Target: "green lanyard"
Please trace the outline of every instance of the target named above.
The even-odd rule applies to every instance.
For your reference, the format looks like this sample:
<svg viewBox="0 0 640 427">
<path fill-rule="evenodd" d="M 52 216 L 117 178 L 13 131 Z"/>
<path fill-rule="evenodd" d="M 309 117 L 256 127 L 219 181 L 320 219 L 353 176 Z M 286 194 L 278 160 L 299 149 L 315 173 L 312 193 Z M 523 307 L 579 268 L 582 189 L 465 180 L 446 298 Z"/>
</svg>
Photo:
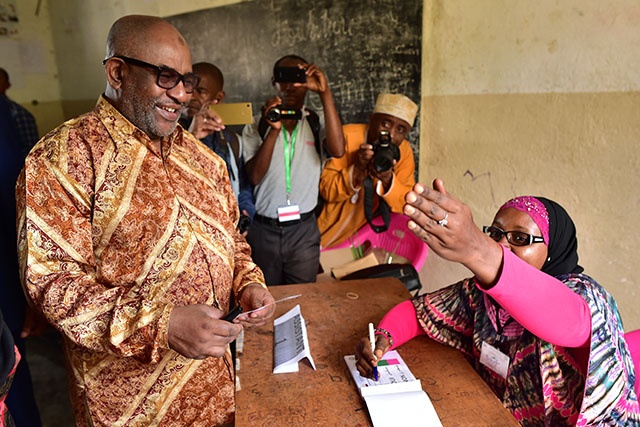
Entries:
<svg viewBox="0 0 640 427">
<path fill-rule="evenodd" d="M 287 200 L 287 204 L 290 205 L 291 183 L 291 164 L 293 159 L 295 148 L 296 139 L 298 128 L 298 124 L 297 122 L 291 135 L 291 141 L 288 140 L 288 134 L 287 130 L 283 126 L 284 134 L 284 142 L 285 140 L 284 149 L 285 177 L 286 184 Z"/>
</svg>

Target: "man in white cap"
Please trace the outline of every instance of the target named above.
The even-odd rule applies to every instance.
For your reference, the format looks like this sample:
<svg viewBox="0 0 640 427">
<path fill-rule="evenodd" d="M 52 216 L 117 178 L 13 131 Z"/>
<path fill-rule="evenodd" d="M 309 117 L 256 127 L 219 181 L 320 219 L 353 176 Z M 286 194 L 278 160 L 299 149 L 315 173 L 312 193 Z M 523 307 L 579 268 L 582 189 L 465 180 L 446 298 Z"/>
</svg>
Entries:
<svg viewBox="0 0 640 427">
<path fill-rule="evenodd" d="M 321 234 L 321 247 L 326 248 L 341 243 L 352 235 L 378 213 L 385 217 L 385 212 L 391 211 L 401 213 L 405 195 L 415 184 L 415 166 L 412 148 L 406 138 L 413 125 L 419 107 L 405 95 L 384 93 L 379 95 L 368 124 L 350 124 L 342 126 L 345 139 L 345 155 L 339 158 L 333 158 L 327 162 L 320 179 L 320 192 L 325 202 L 323 209 L 318 219 L 318 224 Z M 376 220 L 374 226 L 384 228 L 382 221 Z"/>
</svg>

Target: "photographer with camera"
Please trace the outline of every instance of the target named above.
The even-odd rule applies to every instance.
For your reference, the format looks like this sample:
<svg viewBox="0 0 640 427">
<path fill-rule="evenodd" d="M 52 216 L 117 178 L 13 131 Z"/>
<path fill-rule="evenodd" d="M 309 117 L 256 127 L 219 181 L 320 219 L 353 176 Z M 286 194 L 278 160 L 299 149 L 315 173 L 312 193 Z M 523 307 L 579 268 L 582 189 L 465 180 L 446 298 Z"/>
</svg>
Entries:
<svg viewBox="0 0 640 427">
<path fill-rule="evenodd" d="M 200 79 L 193 93 L 190 101 L 179 122 L 183 127 L 192 133 L 225 161 L 230 181 L 238 202 L 240 213 L 238 228 L 245 237 L 255 212 L 255 203 L 253 193 L 253 188 L 249 181 L 244 165 L 244 160 L 242 156 L 242 138 L 238 135 L 225 128 L 224 124 L 219 117 L 209 107 L 213 104 L 222 103 L 225 97 L 224 86 L 224 77 L 220 69 L 212 63 L 200 62 L 192 65 L 193 71 Z"/>
<path fill-rule="evenodd" d="M 326 77 L 319 67 L 295 55 L 288 55 L 275 62 L 272 83 L 278 94 L 266 102 L 261 115 L 243 130 L 244 155 L 250 180 L 255 187 L 256 213 L 247 239 L 252 249 L 253 260 L 263 270 L 267 285 L 314 282 L 319 268 L 320 236 L 314 212 L 318 199 L 318 186 L 324 158 L 328 156 L 341 157 L 344 152 L 344 140 L 340 121 Z M 315 112 L 304 107 L 308 90 L 318 93 L 323 110 Z"/>
<path fill-rule="evenodd" d="M 419 107 L 405 95 L 382 93 L 378 97 L 368 124 L 350 124 L 342 127 L 346 143 L 346 154 L 341 158 L 334 158 L 327 162 L 320 179 L 320 193 L 325 202 L 323 209 L 318 219 L 318 224 L 321 234 L 321 247 L 326 248 L 343 242 L 380 212 L 384 218 L 390 210 L 401 214 L 405 195 L 415 183 L 415 166 L 412 148 L 406 138 L 412 127 Z M 371 227 L 382 232 L 385 228 L 377 219 Z"/>
</svg>

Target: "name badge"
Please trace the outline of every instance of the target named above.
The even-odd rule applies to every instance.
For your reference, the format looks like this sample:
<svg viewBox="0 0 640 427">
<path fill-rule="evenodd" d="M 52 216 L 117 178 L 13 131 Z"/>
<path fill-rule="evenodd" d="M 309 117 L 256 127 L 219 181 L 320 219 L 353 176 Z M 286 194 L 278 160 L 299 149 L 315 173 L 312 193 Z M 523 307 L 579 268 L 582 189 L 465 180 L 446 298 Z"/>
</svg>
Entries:
<svg viewBox="0 0 640 427">
<path fill-rule="evenodd" d="M 300 209 L 298 205 L 294 204 L 295 205 L 289 205 L 280 207 L 277 209 L 279 222 L 285 222 L 294 220 L 298 220 L 301 218 L 300 213 Z"/>
<path fill-rule="evenodd" d="M 498 349 L 491 345 L 483 341 L 481 348 L 480 363 L 484 365 L 502 377 L 506 379 L 510 362 L 509 357 Z"/>
</svg>

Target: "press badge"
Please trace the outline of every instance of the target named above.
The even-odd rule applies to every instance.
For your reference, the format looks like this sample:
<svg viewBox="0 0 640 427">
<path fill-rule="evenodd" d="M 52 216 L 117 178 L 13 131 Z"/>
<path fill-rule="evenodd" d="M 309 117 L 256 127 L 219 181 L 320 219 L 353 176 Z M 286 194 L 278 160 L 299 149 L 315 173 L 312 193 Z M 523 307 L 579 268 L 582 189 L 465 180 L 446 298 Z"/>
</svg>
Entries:
<svg viewBox="0 0 640 427">
<path fill-rule="evenodd" d="M 279 222 L 285 222 L 294 220 L 298 220 L 301 218 L 300 213 L 300 207 L 296 204 L 288 205 L 277 208 L 278 218 Z"/>
<path fill-rule="evenodd" d="M 480 363 L 484 365 L 502 377 L 506 379 L 510 361 L 508 356 L 493 346 L 483 341 L 482 343 L 480 359 Z"/>
</svg>

